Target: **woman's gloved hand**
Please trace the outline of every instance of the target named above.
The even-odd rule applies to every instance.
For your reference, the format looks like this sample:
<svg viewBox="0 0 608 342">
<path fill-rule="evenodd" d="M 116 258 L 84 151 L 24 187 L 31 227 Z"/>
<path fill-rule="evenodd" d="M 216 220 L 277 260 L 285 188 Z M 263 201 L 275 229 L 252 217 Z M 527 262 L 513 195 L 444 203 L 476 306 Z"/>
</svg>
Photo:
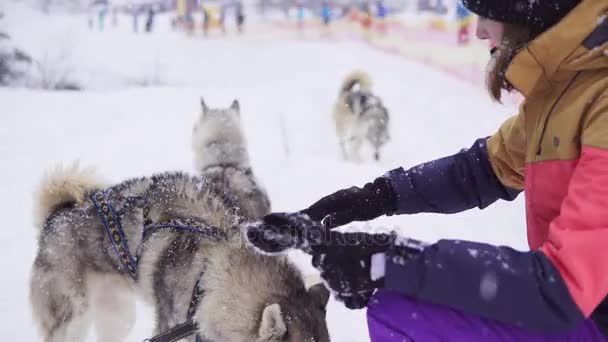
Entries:
<svg viewBox="0 0 608 342">
<path fill-rule="evenodd" d="M 383 215 L 392 215 L 396 212 L 397 197 L 388 178 L 378 177 L 373 182 L 365 184 L 362 188 L 354 187 L 343 189 L 322 198 L 306 209 L 301 211 L 314 220 L 323 222 L 327 227 L 332 228 L 340 226 L 356 221 L 366 221 L 374 219 Z"/>
</svg>

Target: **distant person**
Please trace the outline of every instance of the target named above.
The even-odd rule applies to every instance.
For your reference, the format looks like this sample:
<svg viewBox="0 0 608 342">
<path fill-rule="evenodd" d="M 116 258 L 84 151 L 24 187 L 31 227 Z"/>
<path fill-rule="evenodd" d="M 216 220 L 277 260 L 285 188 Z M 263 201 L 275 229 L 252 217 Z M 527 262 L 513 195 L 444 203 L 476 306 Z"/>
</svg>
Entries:
<svg viewBox="0 0 608 342">
<path fill-rule="evenodd" d="M 222 33 L 225 34 L 226 32 L 225 21 L 226 7 L 225 5 L 221 5 L 220 8 L 220 12 L 219 23 Z"/>
<path fill-rule="evenodd" d="M 138 7 L 134 6 L 131 8 L 132 24 L 132 28 L 134 33 L 137 33 L 139 30 L 139 17 L 140 11 Z"/>
<path fill-rule="evenodd" d="M 149 8 L 147 12 L 147 17 L 145 25 L 145 29 L 147 33 L 151 33 L 153 31 L 154 25 L 155 12 L 154 9 L 150 8 Z"/>
<path fill-rule="evenodd" d="M 115 7 L 113 7 L 112 12 L 112 25 L 114 28 L 118 26 L 118 9 Z"/>
<path fill-rule="evenodd" d="M 297 25 L 298 29 L 302 29 L 304 28 L 305 12 L 305 8 L 302 2 L 303 1 L 298 1 L 297 4 L 297 11 L 296 15 Z"/>
<path fill-rule="evenodd" d="M 101 5 L 100 7 L 99 5 L 98 16 L 98 27 L 100 32 L 103 32 L 104 30 L 105 20 L 107 12 L 107 7 L 103 5 Z"/>
<path fill-rule="evenodd" d="M 203 32 L 204 36 L 207 36 L 208 34 L 210 22 L 210 15 L 209 11 L 206 7 L 202 7 L 203 21 Z"/>
<path fill-rule="evenodd" d="M 332 18 L 332 9 L 330 3 L 327 1 L 323 1 L 321 7 L 321 14 L 322 20 L 324 25 L 328 27 L 331 22 Z"/>
<path fill-rule="evenodd" d="M 459 45 L 464 45 L 470 43 L 470 29 L 472 21 L 472 13 L 460 2 L 458 2 L 456 10 L 456 16 L 458 25 L 457 38 Z"/>
<path fill-rule="evenodd" d="M 241 33 L 243 32 L 243 27 L 245 19 L 244 8 L 243 3 L 239 1 L 236 5 L 235 12 L 235 18 L 237 26 L 238 32 Z"/>
</svg>

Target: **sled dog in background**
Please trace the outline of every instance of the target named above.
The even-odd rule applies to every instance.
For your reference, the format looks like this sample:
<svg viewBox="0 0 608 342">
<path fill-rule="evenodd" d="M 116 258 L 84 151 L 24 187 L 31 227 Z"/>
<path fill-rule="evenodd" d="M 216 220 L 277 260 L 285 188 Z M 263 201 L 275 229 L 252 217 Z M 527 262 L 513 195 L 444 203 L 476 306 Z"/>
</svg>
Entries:
<svg viewBox="0 0 608 342">
<path fill-rule="evenodd" d="M 362 144 L 366 141 L 373 147 L 375 161 L 380 159 L 380 148 L 388 142 L 390 138 L 388 130 L 389 120 L 389 114 L 381 99 L 372 92 L 372 83 L 368 74 L 361 71 L 354 71 L 343 80 L 338 97 L 334 105 L 333 117 L 343 159 L 359 162 L 361 160 L 360 151 Z"/>
<path fill-rule="evenodd" d="M 247 144 L 241 123 L 240 104 L 235 99 L 229 108 L 217 109 L 209 108 L 201 98 L 201 113 L 194 125 L 192 142 L 195 166 L 199 174 L 210 179 L 215 184 L 220 184 L 226 193 L 234 198 L 239 208 L 239 214 L 249 220 L 258 219 L 271 211 L 271 203 L 264 187 L 255 176 L 251 166 Z"/>
</svg>

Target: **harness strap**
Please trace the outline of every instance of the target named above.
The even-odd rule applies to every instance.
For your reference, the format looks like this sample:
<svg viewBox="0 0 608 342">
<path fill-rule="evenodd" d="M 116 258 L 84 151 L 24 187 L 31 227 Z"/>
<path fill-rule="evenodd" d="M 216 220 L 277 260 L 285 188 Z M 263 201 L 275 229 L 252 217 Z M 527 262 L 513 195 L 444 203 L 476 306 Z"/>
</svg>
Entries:
<svg viewBox="0 0 608 342">
<path fill-rule="evenodd" d="M 105 191 L 99 191 L 91 196 L 91 199 L 98 213 L 101 218 L 112 245 L 119 258 L 124 270 L 126 270 L 133 279 L 137 278 L 136 266 L 137 262 L 130 252 L 127 239 L 124 234 L 122 226 L 118 215 L 107 200 L 107 195 Z"/>
<path fill-rule="evenodd" d="M 197 309 L 204 294 L 204 290 L 200 285 L 203 273 L 201 273 L 193 288 L 191 298 L 186 317 L 186 322 L 178 325 L 149 339 L 143 341 L 146 342 L 173 342 L 185 337 L 196 334 L 196 342 L 201 342 L 203 341 L 200 335 L 198 326 L 193 319 Z M 198 233 L 213 239 L 217 242 L 228 240 L 228 234 L 222 230 L 211 226 L 203 225 L 199 222 L 189 219 L 175 219 L 163 224 L 153 224 L 149 225 L 144 228 L 144 240 L 155 231 L 163 229 L 184 230 Z"/>
<path fill-rule="evenodd" d="M 204 293 L 204 289 L 200 286 L 200 282 L 203 274 L 201 273 L 193 289 L 191 299 L 187 313 L 187 321 L 191 321 L 192 320 L 197 308 Z"/>
<path fill-rule="evenodd" d="M 202 277 L 202 272 L 194 287 L 191 299 L 187 313 L 187 322 L 177 325 L 172 328 L 153 337 L 148 339 L 145 339 L 144 342 L 173 342 L 191 335 L 196 334 L 196 342 L 202 342 L 202 339 L 199 333 L 199 326 L 194 322 L 193 317 L 204 293 L 204 291 L 200 286 L 200 281 Z"/>
<path fill-rule="evenodd" d="M 172 328 L 153 337 L 144 340 L 144 342 L 173 342 L 189 336 L 198 332 L 198 327 L 196 323 L 189 319 L 187 322 L 177 325 Z"/>
<path fill-rule="evenodd" d="M 166 331 L 159 334 L 151 338 L 143 340 L 146 342 L 173 342 L 191 335 L 196 334 L 196 342 L 202 342 L 202 339 L 198 333 L 199 329 L 197 324 L 194 322 L 193 317 L 204 293 L 204 291 L 200 286 L 200 282 L 203 274 L 201 274 L 194 287 L 191 299 L 187 313 L 187 318 L 186 322 L 175 326 Z"/>
<path fill-rule="evenodd" d="M 144 227 L 143 237 L 142 241 L 146 239 L 149 235 L 158 230 L 165 229 L 182 230 L 194 232 L 205 236 L 214 239 L 217 243 L 228 239 L 228 234 L 222 230 L 212 227 L 206 225 L 202 225 L 190 219 L 180 220 L 175 219 L 170 221 L 169 223 L 155 224 L 151 224 Z"/>
</svg>

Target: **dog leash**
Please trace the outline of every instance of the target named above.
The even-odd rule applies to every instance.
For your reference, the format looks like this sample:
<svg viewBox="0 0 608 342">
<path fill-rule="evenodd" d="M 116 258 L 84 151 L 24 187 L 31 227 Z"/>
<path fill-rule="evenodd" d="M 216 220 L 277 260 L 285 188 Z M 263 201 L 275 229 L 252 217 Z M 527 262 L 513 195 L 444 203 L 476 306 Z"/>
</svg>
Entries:
<svg viewBox="0 0 608 342">
<path fill-rule="evenodd" d="M 204 290 L 200 284 L 203 274 L 202 272 L 194 286 L 190 302 L 187 313 L 186 322 L 175 326 L 166 331 L 159 334 L 149 339 L 144 340 L 144 342 L 173 342 L 186 337 L 196 334 L 196 342 L 203 342 L 199 333 L 199 328 L 193 318 L 197 308 L 204 294 Z M 228 234 L 221 230 L 210 226 L 204 225 L 199 222 L 189 219 L 175 219 L 166 223 L 149 225 L 144 228 L 143 237 L 142 241 L 148 238 L 153 232 L 164 229 L 177 230 L 182 230 L 194 232 L 201 234 L 218 242 L 228 239 Z"/>
<path fill-rule="evenodd" d="M 196 324 L 191 320 L 184 323 L 178 325 L 168 330 L 153 337 L 142 340 L 145 342 L 174 342 L 198 332 L 198 328 Z M 197 342 L 201 341 L 197 335 Z"/>
<path fill-rule="evenodd" d="M 175 326 L 166 331 L 154 336 L 154 337 L 144 340 L 144 342 L 173 342 L 192 335 L 196 333 L 196 342 L 203 342 L 201 337 L 198 333 L 199 329 L 198 325 L 194 322 L 193 318 L 201 299 L 204 294 L 204 290 L 200 285 L 203 273 L 201 273 L 194 287 L 187 313 L 187 318 L 186 322 Z"/>
</svg>

